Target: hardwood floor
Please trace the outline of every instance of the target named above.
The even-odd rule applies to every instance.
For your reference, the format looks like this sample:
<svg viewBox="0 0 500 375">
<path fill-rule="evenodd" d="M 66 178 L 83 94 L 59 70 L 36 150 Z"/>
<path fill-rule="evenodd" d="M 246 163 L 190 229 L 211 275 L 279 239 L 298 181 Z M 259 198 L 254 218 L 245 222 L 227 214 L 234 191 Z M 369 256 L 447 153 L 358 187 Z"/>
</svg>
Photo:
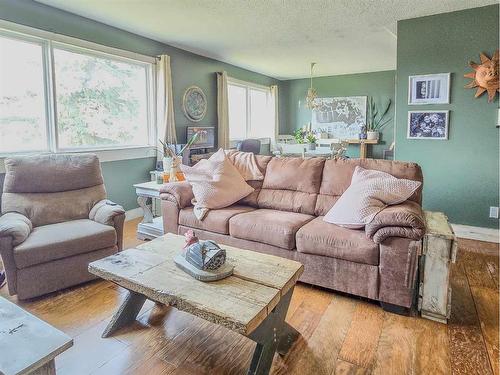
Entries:
<svg viewBox="0 0 500 375">
<path fill-rule="evenodd" d="M 460 240 L 459 260 L 453 267 L 452 315 L 449 324 L 445 325 L 416 317 L 405 317 L 385 312 L 376 304 L 302 284 L 296 288 L 286 320 L 303 334 L 285 357 L 275 356 L 272 374 L 326 375 L 335 374 L 464 374 L 499 375 L 499 261 L 497 244 L 466 240 Z M 110 338 L 104 339 L 100 336 L 108 320 L 124 297 L 124 290 L 108 282 L 98 281 L 28 302 L 20 302 L 14 297 L 7 297 L 7 287 L 1 288 L 0 293 L 34 314 L 74 337 L 75 346 L 56 359 L 57 374 L 86 374 L 112 375 L 117 374 L 246 374 L 254 344 L 249 340 L 230 331 L 171 308 L 158 306 L 148 301 L 144 307 L 137 322 Z M 126 222 L 125 237 L 126 248 L 140 243 L 135 236 L 136 221 Z"/>
</svg>

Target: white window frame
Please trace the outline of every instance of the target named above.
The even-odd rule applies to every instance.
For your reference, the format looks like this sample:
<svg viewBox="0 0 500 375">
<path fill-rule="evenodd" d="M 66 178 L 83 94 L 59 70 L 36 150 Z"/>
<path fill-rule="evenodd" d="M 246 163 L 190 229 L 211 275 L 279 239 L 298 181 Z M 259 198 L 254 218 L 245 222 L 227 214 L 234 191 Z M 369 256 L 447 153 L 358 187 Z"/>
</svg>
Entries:
<svg viewBox="0 0 500 375">
<path fill-rule="evenodd" d="M 238 86 L 245 89 L 246 103 L 246 109 L 247 107 L 246 115 L 246 127 L 245 131 L 246 135 L 246 138 L 249 138 L 251 119 L 251 101 L 249 93 L 249 89 L 260 91 L 266 93 L 266 95 L 270 95 L 270 87 L 258 84 L 237 79 L 232 77 L 228 77 L 228 85 Z M 230 134 L 230 147 L 235 147 L 236 145 L 242 139 L 231 138 L 231 131 Z M 258 138 L 262 144 L 270 144 L 270 138 Z"/>
<path fill-rule="evenodd" d="M 0 36 L 31 43 L 42 45 L 42 56 L 44 76 L 43 81 L 44 86 L 47 142 L 47 149 L 37 151 L 23 151 L 12 153 L 0 153 L 0 173 L 4 170 L 3 159 L 9 155 L 40 153 L 69 153 L 92 152 L 96 153 L 102 161 L 108 161 L 132 159 L 157 156 L 155 147 L 157 133 L 156 126 L 156 58 L 98 44 L 75 38 L 41 30 L 6 21 L 0 20 Z M 89 55 L 146 67 L 147 97 L 147 121 L 148 143 L 144 145 L 86 147 L 76 148 L 62 148 L 58 146 L 54 66 L 53 61 L 53 48 L 62 49 L 67 51 Z"/>
</svg>

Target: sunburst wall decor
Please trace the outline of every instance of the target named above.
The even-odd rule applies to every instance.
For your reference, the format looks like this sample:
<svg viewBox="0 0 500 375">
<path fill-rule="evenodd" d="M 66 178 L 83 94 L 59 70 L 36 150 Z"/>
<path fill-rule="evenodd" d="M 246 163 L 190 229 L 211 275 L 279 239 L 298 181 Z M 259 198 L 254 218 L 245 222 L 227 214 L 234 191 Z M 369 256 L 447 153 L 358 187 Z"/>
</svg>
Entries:
<svg viewBox="0 0 500 375">
<path fill-rule="evenodd" d="M 471 61 L 468 65 L 475 70 L 464 75 L 464 77 L 474 79 L 464 87 L 466 88 L 477 88 L 475 98 L 481 96 L 484 92 L 488 92 L 488 102 L 492 102 L 494 99 L 497 91 L 500 92 L 499 77 L 499 51 L 498 48 L 492 58 L 489 58 L 485 53 L 480 53 L 481 65 Z"/>
</svg>

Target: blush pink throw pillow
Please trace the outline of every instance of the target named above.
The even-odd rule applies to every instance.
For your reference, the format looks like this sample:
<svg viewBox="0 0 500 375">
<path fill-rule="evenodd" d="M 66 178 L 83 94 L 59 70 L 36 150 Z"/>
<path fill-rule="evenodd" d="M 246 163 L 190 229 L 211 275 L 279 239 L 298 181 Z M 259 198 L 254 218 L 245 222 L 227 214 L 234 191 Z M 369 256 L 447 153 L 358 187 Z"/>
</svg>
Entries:
<svg viewBox="0 0 500 375">
<path fill-rule="evenodd" d="M 407 200 L 420 186 L 421 182 L 405 179 L 399 179 L 387 173 L 374 170 L 368 170 L 361 167 L 357 166 L 352 177 L 351 184 L 325 216 L 324 221 L 338 225 L 355 229 L 362 228 L 367 224 L 371 222 L 376 215 L 387 206 L 401 203 Z"/>
<path fill-rule="evenodd" d="M 244 179 L 233 164 L 229 161 L 222 147 L 213 155 L 208 159 L 202 160 L 194 166 L 181 165 L 181 170 L 192 187 L 194 198 L 195 213 L 200 212 L 200 217 L 206 215 L 207 209 L 217 209 L 229 206 L 252 193 L 254 189 L 246 183 Z"/>
</svg>

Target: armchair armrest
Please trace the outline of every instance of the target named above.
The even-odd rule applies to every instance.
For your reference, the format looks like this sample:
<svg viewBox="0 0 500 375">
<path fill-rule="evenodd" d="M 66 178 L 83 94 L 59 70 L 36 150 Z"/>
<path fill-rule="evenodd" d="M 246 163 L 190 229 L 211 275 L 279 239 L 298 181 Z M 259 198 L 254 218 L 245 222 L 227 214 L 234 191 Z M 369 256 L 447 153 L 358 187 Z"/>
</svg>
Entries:
<svg viewBox="0 0 500 375">
<path fill-rule="evenodd" d="M 22 214 L 15 212 L 8 212 L 0 217 L 0 237 L 11 237 L 13 246 L 16 246 L 24 242 L 31 232 L 32 228 L 32 224 L 30 220 Z"/>
<path fill-rule="evenodd" d="M 191 201 L 194 199 L 194 196 L 191 185 L 186 181 L 182 181 L 180 182 L 176 182 L 168 183 L 164 185 L 160 188 L 160 196 L 162 200 L 169 201 L 176 204 L 178 208 L 184 208 L 192 205 Z"/>
<path fill-rule="evenodd" d="M 104 199 L 95 204 L 92 208 L 89 214 L 89 219 L 93 220 L 102 224 L 114 226 L 115 217 L 126 214 L 123 207 L 106 199 Z"/>
<path fill-rule="evenodd" d="M 390 237 L 399 237 L 406 238 L 417 241 L 422 239 L 425 233 L 425 219 L 424 214 L 420 205 L 412 201 L 406 201 L 400 204 L 387 207 L 378 213 L 372 221 L 365 226 L 366 235 L 376 243 L 379 244 Z"/>
</svg>

